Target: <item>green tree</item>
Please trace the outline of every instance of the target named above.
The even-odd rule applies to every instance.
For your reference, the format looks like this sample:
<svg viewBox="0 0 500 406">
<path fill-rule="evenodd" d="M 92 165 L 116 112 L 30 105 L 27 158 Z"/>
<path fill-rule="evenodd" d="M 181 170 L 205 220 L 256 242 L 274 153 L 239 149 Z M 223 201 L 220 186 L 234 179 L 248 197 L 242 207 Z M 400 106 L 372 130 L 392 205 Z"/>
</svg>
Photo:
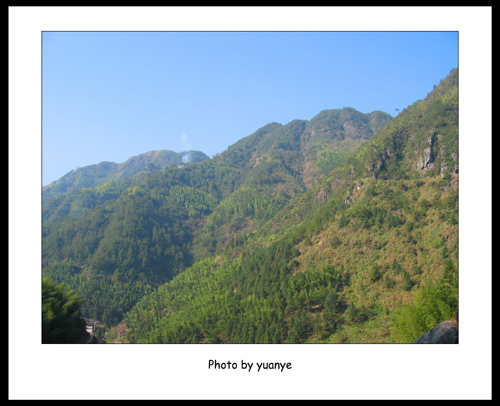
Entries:
<svg viewBox="0 0 500 406">
<path fill-rule="evenodd" d="M 52 280 L 47 277 L 42 279 L 42 343 L 83 343 L 88 336 L 85 328 L 86 322 L 80 315 L 81 298 L 72 291 L 66 289 L 64 283 L 56 286 Z"/>
<path fill-rule="evenodd" d="M 443 321 L 448 320 L 453 318 L 458 307 L 458 272 L 452 261 L 448 260 L 441 280 L 436 284 L 431 284 L 420 289 L 416 293 L 412 302 L 396 310 L 394 315 L 393 322 L 395 336 L 399 342 L 412 342 L 422 334 L 431 329 L 436 325 Z"/>
</svg>

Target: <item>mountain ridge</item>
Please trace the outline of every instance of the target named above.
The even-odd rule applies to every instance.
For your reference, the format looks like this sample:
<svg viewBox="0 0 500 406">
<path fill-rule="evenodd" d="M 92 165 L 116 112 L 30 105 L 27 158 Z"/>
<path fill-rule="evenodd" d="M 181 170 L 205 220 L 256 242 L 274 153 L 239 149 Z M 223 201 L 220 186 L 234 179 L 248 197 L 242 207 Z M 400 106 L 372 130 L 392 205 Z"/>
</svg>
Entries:
<svg viewBox="0 0 500 406">
<path fill-rule="evenodd" d="M 309 165 L 309 179 L 312 184 L 322 171 L 316 154 L 307 152 L 301 140 L 308 120 L 294 120 L 287 124 L 270 123 L 233 144 L 224 152 L 212 158 L 181 167 L 173 165 L 149 172 L 139 178 L 132 176 L 107 181 L 97 186 L 79 188 L 45 199 L 43 203 L 43 272 L 59 282 L 65 281 L 76 288 L 86 299 L 96 287 L 97 277 L 104 277 L 110 290 L 135 282 L 143 286 L 165 282 L 198 260 L 222 251 L 225 247 L 244 233 L 253 232 L 273 216 L 292 198 L 301 194 L 309 187 L 303 179 L 305 162 Z M 351 110 L 339 109 L 330 111 L 330 120 L 324 120 L 325 124 L 316 123 L 316 131 L 323 130 L 314 140 L 308 140 L 308 149 L 320 144 L 322 149 L 355 149 L 374 135 L 367 125 L 368 116 Z M 352 137 L 337 125 L 333 116 L 342 114 L 344 110 L 355 116 L 361 126 L 359 133 L 364 133 L 365 137 Z M 107 305 L 93 303 L 98 307 L 85 313 L 95 318 L 110 320 L 104 313 Z M 384 124 L 392 118 L 387 114 L 378 118 Z M 328 162 L 338 164 L 348 154 L 339 154 L 336 162 Z M 113 294 L 108 294 L 106 300 L 117 300 Z M 94 306 L 90 299 L 84 304 L 88 308 Z M 107 312 L 118 317 L 120 310 Z M 125 311 L 126 305 L 117 306 Z"/>
<path fill-rule="evenodd" d="M 128 342 L 289 342 L 393 342 L 401 339 L 401 330 L 410 330 L 411 318 L 428 286 L 440 287 L 434 297 L 443 297 L 442 309 L 455 306 L 453 278 L 457 271 L 458 245 L 458 70 L 454 71 L 422 101 L 418 101 L 394 118 L 380 112 L 362 114 L 351 108 L 321 111 L 314 119 L 268 124 L 212 158 L 180 168 L 172 166 L 136 179 L 128 178 L 69 193 L 66 197 L 48 199 L 44 206 L 43 273 L 74 288 L 87 300 L 84 309 L 86 316 L 112 327 L 125 319 L 128 327 Z M 426 314 L 428 323 L 440 316 Z"/>
<path fill-rule="evenodd" d="M 125 317 L 129 342 L 142 343 L 411 343 L 421 334 L 453 316 L 458 306 L 458 170 L 446 162 L 458 152 L 458 101 L 457 97 L 458 70 L 453 70 L 426 100 L 418 101 L 390 123 L 373 140 L 362 147 L 305 193 L 293 200 L 254 233 L 234 239 L 219 256 L 207 257 L 139 301 Z M 415 158 L 430 147 L 437 158 L 426 170 L 415 166 Z M 429 146 L 428 133 L 436 135 L 436 143 Z M 444 108 L 440 109 L 443 98 L 448 99 Z M 178 302 L 185 295 L 190 300 Z M 183 286 L 189 286 L 189 295 Z"/>
<path fill-rule="evenodd" d="M 147 152 L 135 155 L 120 163 L 116 163 L 111 161 L 105 161 L 80 167 L 65 174 L 60 179 L 42 187 L 42 192 L 44 199 L 64 193 L 68 193 L 75 188 L 91 187 L 99 185 L 113 179 L 121 179 L 125 177 L 137 175 L 142 172 L 150 172 L 160 170 L 169 165 L 178 165 L 195 162 L 210 158 L 201 151 L 190 151 L 176 152 L 169 150 L 153 150 Z"/>
</svg>

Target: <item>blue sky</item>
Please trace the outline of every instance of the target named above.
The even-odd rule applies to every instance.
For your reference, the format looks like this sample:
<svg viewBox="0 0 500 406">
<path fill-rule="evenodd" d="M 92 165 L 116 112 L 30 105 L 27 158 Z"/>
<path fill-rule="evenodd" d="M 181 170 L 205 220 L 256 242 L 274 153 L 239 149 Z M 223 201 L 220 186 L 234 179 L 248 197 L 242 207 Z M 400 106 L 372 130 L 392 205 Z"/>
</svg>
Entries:
<svg viewBox="0 0 500 406">
<path fill-rule="evenodd" d="M 58 179 L 72 169 L 105 161 L 122 162 L 134 155 L 153 150 L 169 149 L 178 152 L 190 149 L 200 150 L 211 156 L 224 151 L 230 145 L 270 122 L 287 123 L 294 119 L 310 119 L 324 109 L 351 107 L 365 113 L 380 109 L 394 116 L 396 112 L 425 97 L 458 63 L 458 32 L 145 32 L 49 32 L 42 33 L 42 172 L 44 185 Z"/>
</svg>

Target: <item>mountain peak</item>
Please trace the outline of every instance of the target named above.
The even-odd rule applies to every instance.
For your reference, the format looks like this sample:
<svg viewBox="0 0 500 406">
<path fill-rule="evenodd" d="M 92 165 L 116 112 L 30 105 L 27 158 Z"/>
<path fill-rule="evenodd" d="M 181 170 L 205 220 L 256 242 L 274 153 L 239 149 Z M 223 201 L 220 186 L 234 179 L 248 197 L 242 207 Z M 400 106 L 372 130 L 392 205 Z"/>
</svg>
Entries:
<svg viewBox="0 0 500 406">
<path fill-rule="evenodd" d="M 97 186 L 113 179 L 121 179 L 142 173 L 149 172 L 155 172 L 160 170 L 167 166 L 198 162 L 210 158 L 201 151 L 192 151 L 176 152 L 169 150 L 153 150 L 130 157 L 125 162 L 118 163 L 106 161 L 78 168 L 69 172 L 58 180 L 42 188 L 43 199 L 61 194 L 65 194 L 70 192 L 75 189 Z"/>
</svg>

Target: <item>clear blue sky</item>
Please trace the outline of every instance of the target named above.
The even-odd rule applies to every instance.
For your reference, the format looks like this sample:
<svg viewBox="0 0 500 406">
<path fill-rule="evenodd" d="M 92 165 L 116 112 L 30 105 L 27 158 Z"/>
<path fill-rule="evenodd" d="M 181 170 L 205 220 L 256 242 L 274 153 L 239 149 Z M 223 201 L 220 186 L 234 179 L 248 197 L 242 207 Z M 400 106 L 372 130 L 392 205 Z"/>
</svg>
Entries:
<svg viewBox="0 0 500 406">
<path fill-rule="evenodd" d="M 310 119 L 324 109 L 352 107 L 364 113 L 381 110 L 395 116 L 396 112 L 425 97 L 453 68 L 458 67 L 458 32 L 43 32 L 42 37 L 42 181 L 44 186 L 76 168 L 105 161 L 122 162 L 134 155 L 153 150 L 167 149 L 179 152 L 191 149 L 200 150 L 211 156 L 224 151 L 227 147 L 270 122 L 288 123 L 294 119 Z"/>
</svg>

